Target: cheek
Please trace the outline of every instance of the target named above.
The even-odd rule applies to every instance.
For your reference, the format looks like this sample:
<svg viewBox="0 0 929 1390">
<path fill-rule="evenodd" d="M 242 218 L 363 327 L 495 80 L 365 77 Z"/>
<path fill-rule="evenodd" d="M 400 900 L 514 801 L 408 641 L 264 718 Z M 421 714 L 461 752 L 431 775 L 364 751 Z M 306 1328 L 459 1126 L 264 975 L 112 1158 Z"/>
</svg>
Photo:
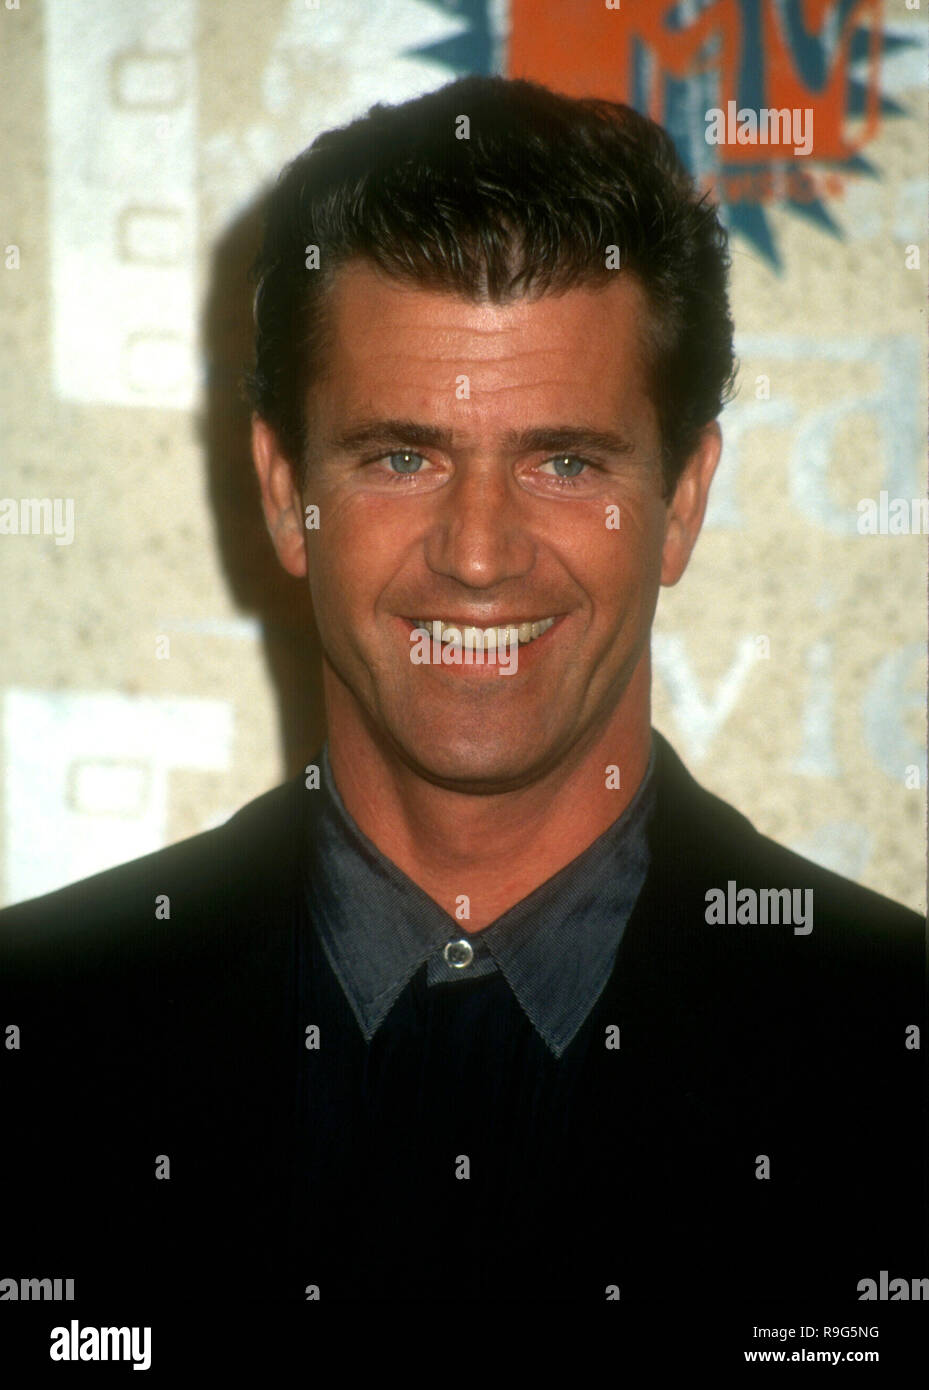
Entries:
<svg viewBox="0 0 929 1390">
<path fill-rule="evenodd" d="M 402 537 L 401 519 L 396 517 L 376 499 L 355 495 L 324 498 L 320 506 L 320 529 L 309 537 L 308 565 L 312 594 L 324 621 L 326 610 L 362 614 L 373 609 L 379 596 L 397 570 L 398 544 Z"/>
<path fill-rule="evenodd" d="M 574 575 L 597 606 L 602 606 L 618 619 L 624 609 L 634 606 L 636 594 L 644 604 L 659 586 L 664 510 L 647 503 L 635 506 L 625 502 L 617 511 L 607 513 L 605 506 L 593 511 L 580 524 L 572 526 L 567 535 L 563 534 L 559 549 L 563 563 Z"/>
</svg>

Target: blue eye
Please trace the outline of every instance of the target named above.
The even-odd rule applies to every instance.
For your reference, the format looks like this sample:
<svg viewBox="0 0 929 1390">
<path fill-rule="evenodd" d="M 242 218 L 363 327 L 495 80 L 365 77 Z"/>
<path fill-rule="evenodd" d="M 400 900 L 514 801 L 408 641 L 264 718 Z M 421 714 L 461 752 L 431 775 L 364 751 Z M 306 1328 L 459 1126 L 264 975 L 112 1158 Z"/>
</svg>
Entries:
<svg viewBox="0 0 929 1390">
<path fill-rule="evenodd" d="M 565 455 L 556 457 L 547 461 L 543 468 L 551 464 L 555 471 L 554 476 L 566 480 L 576 478 L 587 465 L 586 461 L 578 457 Z"/>
<path fill-rule="evenodd" d="M 412 451 L 397 451 L 390 453 L 387 457 L 390 466 L 397 474 L 414 474 L 418 472 L 424 460 L 422 456 Z"/>
</svg>

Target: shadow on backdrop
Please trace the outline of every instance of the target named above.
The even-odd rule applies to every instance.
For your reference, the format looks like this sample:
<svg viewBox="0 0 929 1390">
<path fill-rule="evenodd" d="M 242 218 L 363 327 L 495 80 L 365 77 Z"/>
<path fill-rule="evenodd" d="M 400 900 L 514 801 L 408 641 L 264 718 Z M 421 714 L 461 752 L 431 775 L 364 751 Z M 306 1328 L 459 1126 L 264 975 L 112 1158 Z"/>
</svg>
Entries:
<svg viewBox="0 0 929 1390">
<path fill-rule="evenodd" d="M 266 662 L 278 703 L 280 748 L 286 777 L 294 776 L 319 751 L 325 732 L 319 639 L 307 582 L 290 576 L 280 567 L 267 531 L 250 450 L 250 411 L 240 392 L 241 373 L 252 356 L 252 292 L 247 272 L 260 243 L 264 199 L 262 195 L 232 222 L 214 246 L 201 324 L 201 348 L 207 365 L 205 410 L 201 420 L 210 498 L 222 567 L 238 611 L 260 621 Z"/>
</svg>

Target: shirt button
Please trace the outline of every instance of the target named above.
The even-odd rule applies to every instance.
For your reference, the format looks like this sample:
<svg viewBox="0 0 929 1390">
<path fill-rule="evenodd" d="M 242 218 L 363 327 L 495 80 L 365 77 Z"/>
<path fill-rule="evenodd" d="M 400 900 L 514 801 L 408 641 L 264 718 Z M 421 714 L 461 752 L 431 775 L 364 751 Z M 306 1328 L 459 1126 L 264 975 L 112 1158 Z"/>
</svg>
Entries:
<svg viewBox="0 0 929 1390">
<path fill-rule="evenodd" d="M 449 941 L 444 948 L 443 955 L 447 964 L 458 969 L 462 969 L 466 967 L 472 962 L 474 955 L 473 949 L 468 941 L 463 939 Z"/>
</svg>

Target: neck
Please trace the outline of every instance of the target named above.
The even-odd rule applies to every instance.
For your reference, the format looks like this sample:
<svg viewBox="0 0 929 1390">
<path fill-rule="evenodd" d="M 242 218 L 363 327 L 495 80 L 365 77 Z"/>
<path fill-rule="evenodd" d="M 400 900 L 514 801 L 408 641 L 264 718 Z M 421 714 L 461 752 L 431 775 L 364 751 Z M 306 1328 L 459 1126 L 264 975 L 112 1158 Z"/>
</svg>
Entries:
<svg viewBox="0 0 929 1390">
<path fill-rule="evenodd" d="M 437 786 L 412 770 L 387 743 L 373 735 L 357 704 L 326 665 L 330 763 L 338 790 L 348 813 L 376 847 L 470 933 L 480 931 L 578 856 L 619 817 L 631 801 L 646 771 L 650 748 L 650 668 L 647 650 L 609 720 L 531 785 L 494 795 L 476 795 Z M 610 787 L 606 769 L 611 765 L 620 768 L 620 788 Z M 461 895 L 468 899 L 468 917 L 463 916 Z"/>
</svg>

